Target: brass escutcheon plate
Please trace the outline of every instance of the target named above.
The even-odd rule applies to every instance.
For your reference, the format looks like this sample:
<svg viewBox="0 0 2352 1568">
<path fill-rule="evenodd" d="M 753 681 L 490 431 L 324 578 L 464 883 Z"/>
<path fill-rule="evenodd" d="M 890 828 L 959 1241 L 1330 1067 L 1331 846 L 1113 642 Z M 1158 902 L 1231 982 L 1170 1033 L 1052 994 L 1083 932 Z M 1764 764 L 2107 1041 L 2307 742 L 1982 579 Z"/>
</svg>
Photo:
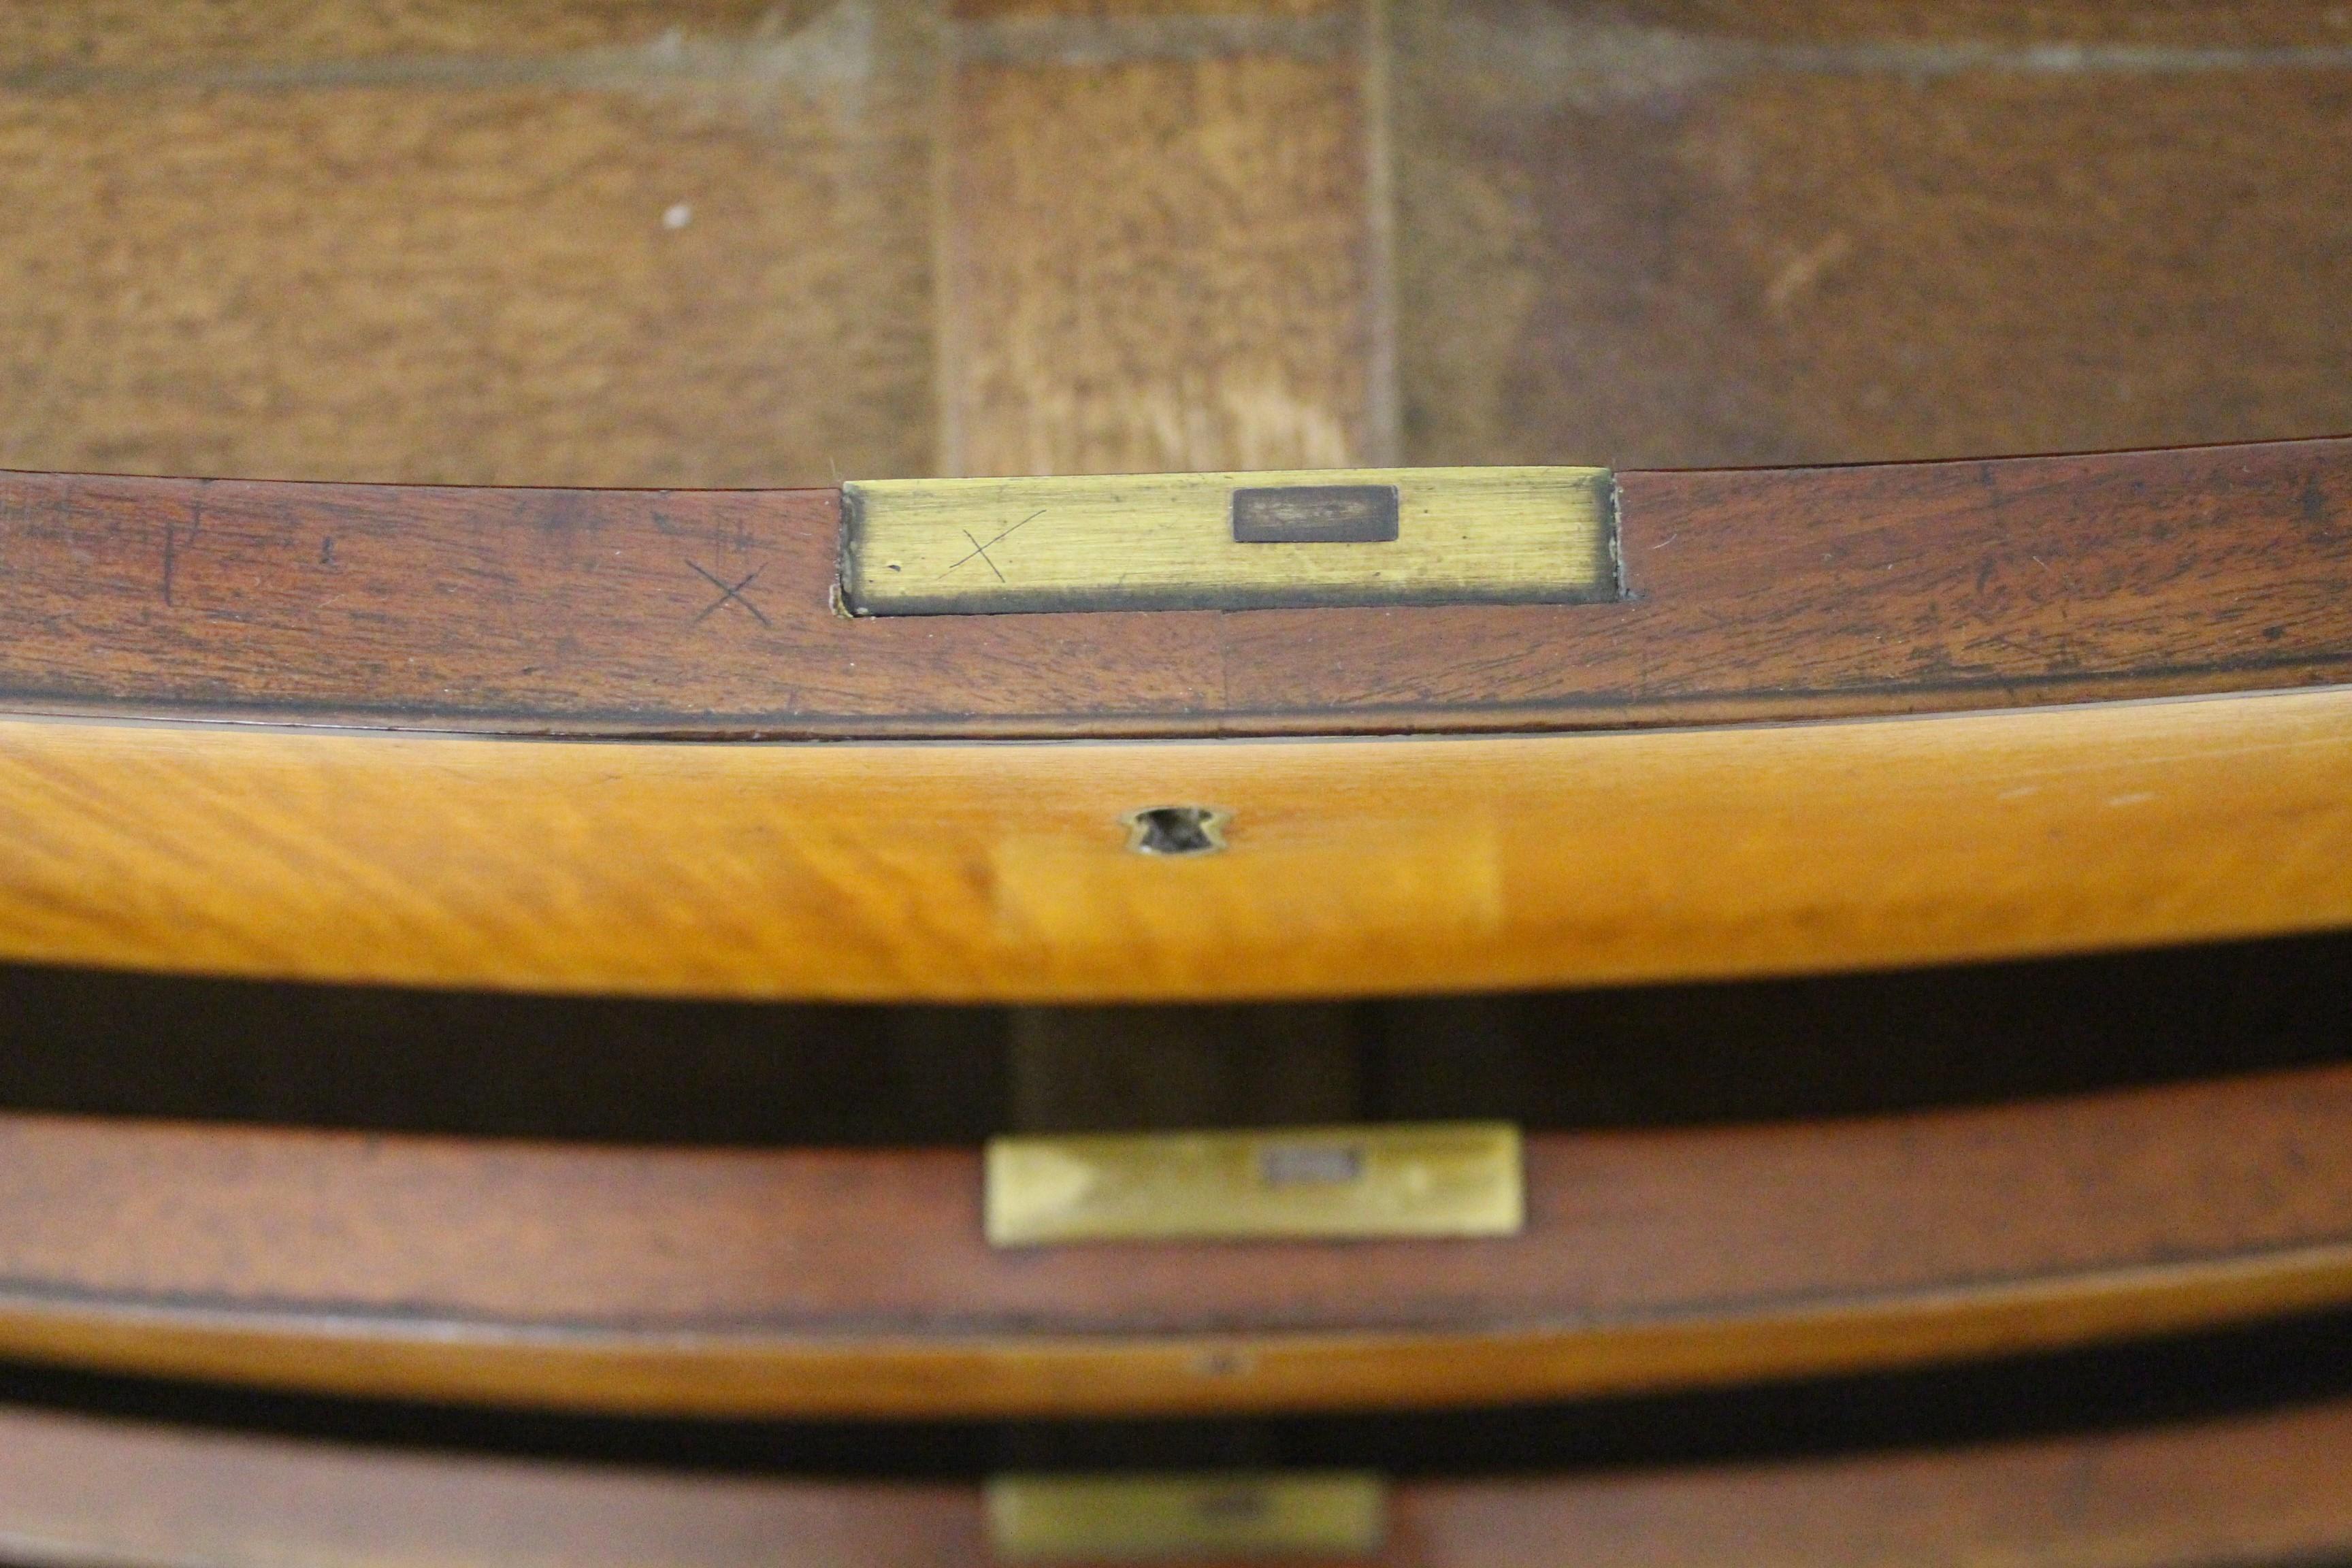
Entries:
<svg viewBox="0 0 2352 1568">
<path fill-rule="evenodd" d="M 1226 1132 L 1001 1137 L 991 1141 L 985 1153 L 984 1226 L 992 1246 L 1018 1247 L 1097 1241 L 1501 1237 L 1517 1234 L 1524 1226 L 1524 1181 L 1519 1131 L 1504 1123 L 1437 1123 Z"/>
<path fill-rule="evenodd" d="M 1490 468 L 845 482 L 840 601 L 856 616 L 1496 602 L 1581 602 L 1619 597 L 1612 478 L 1606 468 Z"/>
<path fill-rule="evenodd" d="M 1232 1561 L 1262 1558 L 1365 1558 L 1379 1552 L 1386 1536 L 1386 1488 L 1381 1477 L 1359 1472 L 1211 1472 L 1192 1474 L 1085 1475 L 1013 1475 L 992 1478 L 985 1489 L 988 1532 L 994 1555 L 1008 1561 L 1119 1562 Z"/>
</svg>

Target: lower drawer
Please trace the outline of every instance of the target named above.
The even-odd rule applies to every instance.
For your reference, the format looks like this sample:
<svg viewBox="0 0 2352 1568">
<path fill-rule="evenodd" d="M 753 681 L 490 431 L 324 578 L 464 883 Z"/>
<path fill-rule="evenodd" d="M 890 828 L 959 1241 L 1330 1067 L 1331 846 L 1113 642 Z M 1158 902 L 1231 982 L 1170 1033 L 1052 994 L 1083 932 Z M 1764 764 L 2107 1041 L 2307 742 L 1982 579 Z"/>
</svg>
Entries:
<svg viewBox="0 0 2352 1568">
<path fill-rule="evenodd" d="M 1245 1412 L 1521 1402 L 1928 1362 L 2175 1331 L 2352 1300 L 2352 1068 L 2331 1066 L 1994 1106 L 1739 1127 L 1538 1133 L 1527 1140 L 1525 1230 L 1484 1239 L 1100 1243 L 1006 1251 L 985 1242 L 976 1150 L 671 1150 L 10 1115 L 0 1118 L 0 1353 L 92 1366 L 351 1394 L 636 1413 L 863 1417 Z"/>
<path fill-rule="evenodd" d="M 2352 1552 L 2351 1402 L 2190 1425 L 1961 1447 L 1724 1467 L 1615 1470 L 1496 1480 L 1407 1480 L 1386 1489 L 1376 1521 L 1381 1545 L 1355 1560 L 1403 1568 L 1503 1568 L 1575 1563 L 1595 1568 L 1907 1568 L 1965 1563 L 2095 1563 L 2109 1568 L 2305 1563 Z M 710 1568 L 937 1568 L 1008 1561 L 981 1487 L 969 1481 L 916 1484 L 701 1477 L 577 1464 L 368 1449 L 0 1408 L 0 1553 L 25 1568 L 100 1563 L 169 1568 L 354 1568 L 383 1563 Z M 1202 1561 L 1176 1541 L 1160 1561 Z"/>
</svg>

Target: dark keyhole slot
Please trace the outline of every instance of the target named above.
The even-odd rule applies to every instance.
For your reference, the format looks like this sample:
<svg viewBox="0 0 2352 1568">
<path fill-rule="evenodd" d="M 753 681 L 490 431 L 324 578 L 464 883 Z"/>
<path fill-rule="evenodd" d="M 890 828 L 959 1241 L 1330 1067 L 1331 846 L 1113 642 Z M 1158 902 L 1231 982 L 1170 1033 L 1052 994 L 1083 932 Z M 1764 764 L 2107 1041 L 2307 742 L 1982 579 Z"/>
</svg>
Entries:
<svg viewBox="0 0 2352 1568">
<path fill-rule="evenodd" d="M 1129 818 L 1134 831 L 1133 847 L 1143 853 L 1164 856 L 1186 856 L 1211 852 L 1223 847 L 1219 826 L 1223 814 L 1211 808 L 1187 805 L 1156 807 L 1138 812 Z"/>
<path fill-rule="evenodd" d="M 1238 489 L 1232 493 L 1230 515 L 1234 540 L 1238 543 L 1388 542 L 1399 539 L 1400 489 L 1395 485 L 1266 487 Z"/>
<path fill-rule="evenodd" d="M 1261 1179 L 1268 1186 L 1335 1185 L 1356 1182 L 1362 1177 L 1364 1165 L 1362 1150 L 1349 1145 L 1276 1145 L 1263 1150 L 1259 1163 Z"/>
</svg>

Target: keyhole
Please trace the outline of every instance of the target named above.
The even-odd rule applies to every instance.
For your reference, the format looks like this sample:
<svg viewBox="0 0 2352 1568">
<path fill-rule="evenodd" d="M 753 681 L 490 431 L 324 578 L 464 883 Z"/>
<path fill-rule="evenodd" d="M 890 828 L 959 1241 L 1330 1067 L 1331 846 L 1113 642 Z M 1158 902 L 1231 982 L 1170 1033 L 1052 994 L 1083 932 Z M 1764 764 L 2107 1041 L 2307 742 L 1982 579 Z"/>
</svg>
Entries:
<svg viewBox="0 0 2352 1568">
<path fill-rule="evenodd" d="M 1167 805 L 1132 812 L 1126 819 L 1130 830 L 1130 847 L 1139 853 L 1157 856 L 1178 857 L 1212 853 L 1223 847 L 1223 827 L 1228 815 L 1213 808 L 1193 805 Z"/>
</svg>

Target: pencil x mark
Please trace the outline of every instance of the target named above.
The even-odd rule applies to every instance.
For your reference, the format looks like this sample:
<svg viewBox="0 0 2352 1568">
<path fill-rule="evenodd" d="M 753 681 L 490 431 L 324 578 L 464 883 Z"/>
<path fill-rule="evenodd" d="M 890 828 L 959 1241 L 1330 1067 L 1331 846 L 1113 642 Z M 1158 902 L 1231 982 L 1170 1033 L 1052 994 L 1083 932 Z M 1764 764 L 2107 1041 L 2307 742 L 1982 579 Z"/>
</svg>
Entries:
<svg viewBox="0 0 2352 1568">
<path fill-rule="evenodd" d="M 969 530 L 961 531 L 973 547 L 971 552 L 950 565 L 942 574 L 950 573 L 961 565 L 975 558 L 982 560 L 999 578 L 1000 582 L 1005 581 L 1004 575 L 992 558 L 988 555 L 988 551 L 1044 513 L 1042 510 L 1007 528 L 984 543 L 981 542 Z"/>
<path fill-rule="evenodd" d="M 754 582 L 764 570 L 764 563 L 730 585 L 719 577 L 691 560 L 684 562 L 694 572 L 719 591 L 719 595 L 694 617 L 694 624 L 698 624 L 730 601 L 742 606 L 763 626 L 771 626 L 769 619 L 742 592 Z"/>
<path fill-rule="evenodd" d="M 974 546 L 971 554 L 960 560 L 955 565 L 959 565 L 976 556 L 988 565 L 1001 582 L 1005 581 L 1004 575 L 992 558 L 987 554 L 987 546 L 982 545 L 970 530 L 961 530 L 964 536 Z M 955 567 L 951 565 L 948 570 L 952 571 Z"/>
</svg>

